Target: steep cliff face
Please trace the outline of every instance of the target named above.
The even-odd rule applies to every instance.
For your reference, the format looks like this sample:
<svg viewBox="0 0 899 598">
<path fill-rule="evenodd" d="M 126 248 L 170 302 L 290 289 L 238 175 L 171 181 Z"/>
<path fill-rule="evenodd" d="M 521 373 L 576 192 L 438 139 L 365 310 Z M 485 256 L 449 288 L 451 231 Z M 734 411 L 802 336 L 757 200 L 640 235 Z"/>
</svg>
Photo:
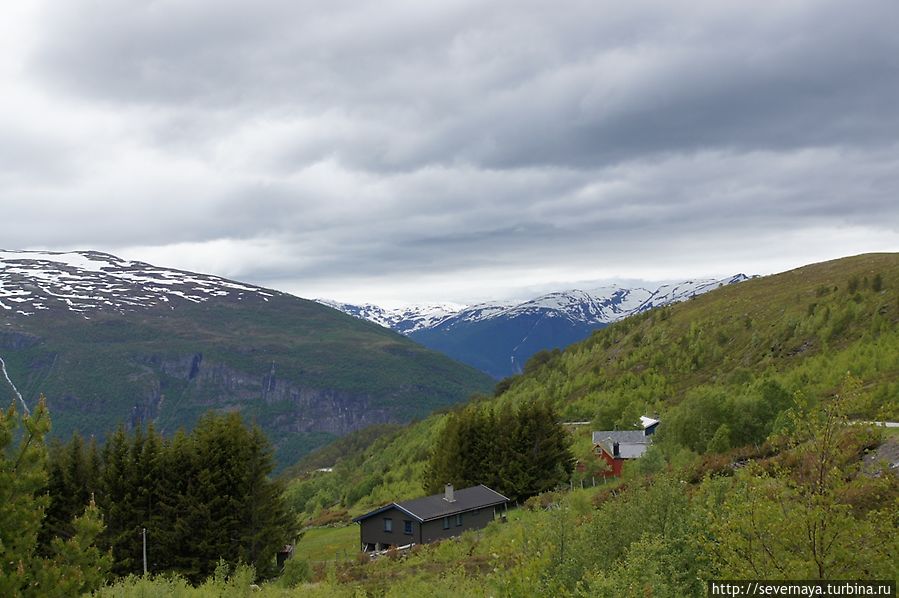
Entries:
<svg viewBox="0 0 899 598">
<path fill-rule="evenodd" d="M 401 365 L 407 359 L 412 366 L 405 372 L 396 367 L 386 382 L 365 359 L 344 358 L 332 384 L 328 384 L 330 371 L 304 354 L 300 359 L 287 350 L 248 350 L 247 337 L 241 337 L 243 351 L 193 342 L 200 350 L 177 352 L 165 349 L 181 344 L 175 338 L 145 344 L 126 342 L 130 335 L 120 330 L 114 343 L 103 340 L 90 342 L 92 327 L 104 327 L 100 320 L 79 322 L 85 333 L 81 338 L 61 334 L 67 326 L 56 326 L 56 332 L 43 337 L 28 332 L 6 331 L 0 334 L 0 347 L 14 380 L 30 405 L 42 394 L 47 395 L 56 434 L 64 438 L 75 431 L 102 439 L 119 424 L 131 429 L 150 422 L 166 436 L 181 428 L 189 429 L 207 410 L 240 411 L 246 420 L 259 424 L 273 441 L 279 461 L 285 464 L 326 441 L 373 424 L 410 421 L 444 405 L 463 400 L 472 392 L 485 390 L 488 385 L 472 384 L 446 375 L 460 367 L 439 355 L 428 355 L 435 367 L 414 365 L 424 350 L 414 346 L 386 348 L 384 354 Z M 8 391 L 0 391 L 0 401 Z"/>
<path fill-rule="evenodd" d="M 240 371 L 224 363 L 203 358 L 202 352 L 175 356 L 150 355 L 136 357 L 135 362 L 143 368 L 147 375 L 139 377 L 146 389 L 144 393 L 137 393 L 132 411 L 131 426 L 136 425 L 141 421 L 167 422 L 178 417 L 171 411 L 187 406 L 208 409 L 245 411 L 255 417 L 263 416 L 268 428 L 281 434 L 318 432 L 340 436 L 372 424 L 396 421 L 402 418 L 379 404 L 377 398 L 369 394 L 305 386 L 293 380 L 279 376 L 276 362 L 272 362 L 268 372 L 262 375 Z"/>
</svg>

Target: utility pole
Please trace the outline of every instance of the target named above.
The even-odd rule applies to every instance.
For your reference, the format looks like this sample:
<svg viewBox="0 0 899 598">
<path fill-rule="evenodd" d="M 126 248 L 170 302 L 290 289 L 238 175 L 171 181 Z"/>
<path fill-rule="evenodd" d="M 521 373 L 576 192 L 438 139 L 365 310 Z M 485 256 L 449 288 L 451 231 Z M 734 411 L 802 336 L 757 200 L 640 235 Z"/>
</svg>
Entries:
<svg viewBox="0 0 899 598">
<path fill-rule="evenodd" d="M 142 528 L 143 546 L 143 571 L 145 577 L 148 571 L 147 566 L 147 544 L 146 527 Z"/>
</svg>

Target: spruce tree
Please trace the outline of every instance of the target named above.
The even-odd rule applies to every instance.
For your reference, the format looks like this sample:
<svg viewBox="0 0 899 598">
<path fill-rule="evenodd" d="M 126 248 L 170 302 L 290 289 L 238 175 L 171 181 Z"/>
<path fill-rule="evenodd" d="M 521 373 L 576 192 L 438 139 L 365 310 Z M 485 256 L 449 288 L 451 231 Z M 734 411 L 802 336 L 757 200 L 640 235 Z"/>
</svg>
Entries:
<svg viewBox="0 0 899 598">
<path fill-rule="evenodd" d="M 497 427 L 497 449 L 494 457 L 496 464 L 494 471 L 493 485 L 487 484 L 492 488 L 506 496 L 514 499 L 525 494 L 528 486 L 527 477 L 527 466 L 525 454 L 519 450 L 519 443 L 521 422 L 511 403 L 506 403 L 500 408 L 496 417 Z"/>
<path fill-rule="evenodd" d="M 52 557 L 44 561 L 36 572 L 33 587 L 37 596 L 76 596 L 94 591 L 104 583 L 111 564 L 111 554 L 102 552 L 96 544 L 103 529 L 103 520 L 95 501 L 91 500 L 83 511 L 71 523 L 72 535 L 66 539 L 55 537 L 52 541 Z"/>
<path fill-rule="evenodd" d="M 426 493 L 435 494 L 442 491 L 446 483 L 458 484 L 458 477 L 461 467 L 460 433 L 461 429 L 461 416 L 457 413 L 452 413 L 446 419 L 443 429 L 435 442 L 429 462 L 426 467 L 424 486 Z"/>
<path fill-rule="evenodd" d="M 258 426 L 254 427 L 248 436 L 244 458 L 244 478 L 241 483 L 241 549 L 238 556 L 243 562 L 254 566 L 257 574 L 264 577 L 275 574 L 275 556 L 282 546 L 293 540 L 297 535 L 296 521 L 291 515 L 283 498 L 284 487 L 281 483 L 268 479 L 274 468 L 273 453 L 267 439 Z"/>
<path fill-rule="evenodd" d="M 201 419 L 191 436 L 191 446 L 194 462 L 193 478 L 188 485 L 175 522 L 175 536 L 182 535 L 177 526 L 191 535 L 191 553 L 183 564 L 189 578 L 196 580 L 207 577 L 221 558 L 232 567 L 242 561 L 254 565 L 261 574 L 270 573 L 275 553 L 295 536 L 295 525 L 288 513 L 281 486 L 268 478 L 275 464 L 267 440 L 259 429 L 248 430 L 236 413 L 221 415 L 210 413 Z"/>
<path fill-rule="evenodd" d="M 530 487 L 527 494 L 531 495 L 546 491 L 566 482 L 569 478 L 573 467 L 574 459 L 570 449 L 570 438 L 565 430 L 558 422 L 558 417 L 550 403 L 545 401 L 534 401 L 522 407 L 523 417 L 532 422 L 531 437 L 523 440 L 528 447 L 528 462 L 531 472 Z"/>
<path fill-rule="evenodd" d="M 48 503 L 48 497 L 41 492 L 47 483 L 46 451 L 42 441 L 50 428 L 49 418 L 44 401 L 41 401 L 32 415 L 19 418 L 14 405 L 0 414 L 0 596 L 15 596 L 24 593 L 33 581 L 34 555 L 42 519 Z M 21 421 L 22 431 L 18 429 Z"/>
<path fill-rule="evenodd" d="M 46 490 L 48 481 L 46 448 L 43 439 L 51 427 L 45 399 L 41 397 L 33 415 L 18 418 L 14 407 L 0 414 L 0 596 L 66 596 L 92 592 L 105 581 L 109 558 L 96 547 L 96 541 L 103 528 L 102 517 L 91 502 L 84 514 L 74 520 L 70 537 L 64 540 L 57 536 L 52 539 L 48 557 L 38 553 L 38 536 L 49 499 Z"/>
<path fill-rule="evenodd" d="M 547 401 L 530 400 L 516 410 L 508 405 L 503 406 L 497 415 L 492 409 L 474 406 L 450 415 L 436 443 L 425 473 L 425 489 L 431 493 L 439 493 L 447 482 L 460 488 L 484 483 L 512 499 L 525 498 L 552 488 L 567 481 L 573 468 L 573 458 L 570 448 L 570 437 L 558 422 L 556 413 Z"/>
<path fill-rule="evenodd" d="M 70 519 L 64 515 L 69 509 L 68 499 L 69 493 L 65 478 L 65 448 L 58 440 L 54 440 L 51 444 L 48 451 L 49 455 L 47 470 L 47 483 L 45 492 L 49 499 L 38 537 L 38 550 L 45 556 L 50 554 L 51 542 L 54 537 L 67 534 L 64 528 Z"/>
<path fill-rule="evenodd" d="M 108 439 L 103 449 L 103 472 L 97 501 L 105 517 L 106 528 L 101 538 L 105 546 L 111 548 L 113 556 L 112 572 L 118 575 L 125 575 L 137 572 L 137 556 L 133 551 L 133 540 L 130 536 L 133 530 L 134 513 L 130 490 L 131 463 L 129 456 L 129 443 L 123 426 L 119 426 L 115 433 Z"/>
<path fill-rule="evenodd" d="M 121 426 L 108 439 L 100 456 L 94 442 L 87 450 L 79 436 L 55 450 L 51 476 L 43 475 L 38 496 L 49 495 L 54 516 L 42 530 L 44 557 L 55 559 L 57 550 L 67 545 L 93 559 L 86 536 L 98 526 L 90 522 L 102 515 L 107 523 L 100 540 L 111 552 L 113 573 L 120 576 L 142 573 L 142 529 L 147 528 L 148 571 L 157 573 L 171 570 L 196 583 L 210 575 L 221 558 L 231 567 L 241 562 L 252 564 L 261 575 L 274 574 L 274 556 L 279 549 L 294 538 L 297 530 L 283 497 L 283 487 L 269 478 L 274 467 L 273 452 L 260 428 L 248 429 L 237 414 L 209 414 L 203 417 L 190 435 L 180 432 L 170 441 L 164 441 L 151 425 L 127 435 Z M 95 492 L 96 502 L 84 516 L 85 509 Z"/>
<path fill-rule="evenodd" d="M 194 489 L 197 472 L 196 457 L 190 438 L 180 430 L 163 448 L 159 470 L 158 523 L 149 530 L 152 557 L 150 559 L 155 571 L 171 571 L 192 579 L 200 579 L 199 569 L 202 558 L 193 540 L 197 525 Z"/>
</svg>

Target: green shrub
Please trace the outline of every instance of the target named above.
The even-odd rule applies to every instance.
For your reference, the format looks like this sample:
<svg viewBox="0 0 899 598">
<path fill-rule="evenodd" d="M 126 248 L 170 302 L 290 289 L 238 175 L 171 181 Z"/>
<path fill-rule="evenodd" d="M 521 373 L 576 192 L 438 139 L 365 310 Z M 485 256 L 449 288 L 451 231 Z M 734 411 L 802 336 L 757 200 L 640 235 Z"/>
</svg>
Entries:
<svg viewBox="0 0 899 598">
<path fill-rule="evenodd" d="M 290 588 L 296 587 L 297 585 L 311 581 L 312 577 L 312 571 L 308 561 L 304 559 L 296 558 L 286 560 L 283 572 L 279 580 L 280 584 L 285 587 Z"/>
</svg>

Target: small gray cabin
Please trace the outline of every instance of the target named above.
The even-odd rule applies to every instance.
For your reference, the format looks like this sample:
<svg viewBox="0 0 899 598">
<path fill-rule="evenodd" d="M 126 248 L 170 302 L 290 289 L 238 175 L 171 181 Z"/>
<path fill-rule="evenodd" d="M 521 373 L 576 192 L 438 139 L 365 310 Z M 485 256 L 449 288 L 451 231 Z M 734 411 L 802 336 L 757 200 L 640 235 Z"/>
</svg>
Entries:
<svg viewBox="0 0 899 598">
<path fill-rule="evenodd" d="M 394 502 L 353 519 L 360 527 L 361 550 L 366 551 L 381 550 L 393 547 L 426 543 L 458 535 L 469 529 L 480 529 L 494 519 L 498 507 L 505 507 L 509 499 L 485 486 L 481 485 L 454 491 L 452 485 L 447 485 L 444 493 L 398 503 Z"/>
</svg>

